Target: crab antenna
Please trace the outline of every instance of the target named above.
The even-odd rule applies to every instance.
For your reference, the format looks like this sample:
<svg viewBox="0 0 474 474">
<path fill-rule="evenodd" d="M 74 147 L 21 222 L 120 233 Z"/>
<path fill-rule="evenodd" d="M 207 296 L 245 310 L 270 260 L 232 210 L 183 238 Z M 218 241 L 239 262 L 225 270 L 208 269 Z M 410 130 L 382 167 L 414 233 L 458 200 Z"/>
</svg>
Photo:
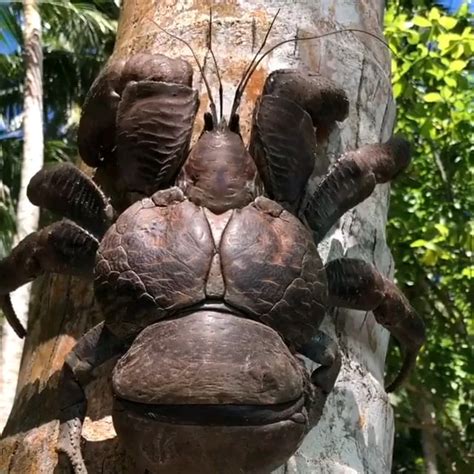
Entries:
<svg viewBox="0 0 474 474">
<path fill-rule="evenodd" d="M 355 28 L 347 28 L 313 36 L 303 37 L 298 37 L 284 40 L 276 44 L 270 48 L 255 62 L 253 64 L 241 87 L 241 94 L 243 93 L 251 77 L 262 60 L 273 51 L 277 48 L 288 43 L 302 41 L 319 39 L 341 33 L 349 32 L 365 34 L 379 41 L 391 51 L 395 56 L 399 56 L 394 52 L 388 43 L 378 36 L 367 31 Z M 239 101 L 235 100 L 233 109 L 231 114 L 235 114 L 239 105 L 240 98 L 239 96 Z"/>
<path fill-rule="evenodd" d="M 216 106 L 212 94 L 211 89 L 205 75 L 202 67 L 193 49 L 189 43 L 185 40 L 169 32 L 162 27 L 154 20 L 149 20 L 154 23 L 156 27 L 169 36 L 177 40 L 182 42 L 191 52 L 198 67 L 200 73 L 205 85 L 208 95 L 210 102 L 210 108 L 214 124 L 217 125 L 218 121 Z"/>
<path fill-rule="evenodd" d="M 263 49 L 266 43 L 275 22 L 280 12 L 280 9 L 278 9 L 272 20 L 261 45 L 244 72 L 236 90 L 232 107 L 230 117 L 232 117 L 236 112 L 240 104 L 241 98 L 245 87 L 243 84 L 252 67 L 252 66 Z"/>
<path fill-rule="evenodd" d="M 220 120 L 222 120 L 223 114 L 223 88 L 220 74 L 215 55 L 212 49 L 212 5 L 209 11 L 209 29 L 208 48 L 211 54 L 214 63 L 219 84 L 219 96 L 220 116 Z"/>
</svg>

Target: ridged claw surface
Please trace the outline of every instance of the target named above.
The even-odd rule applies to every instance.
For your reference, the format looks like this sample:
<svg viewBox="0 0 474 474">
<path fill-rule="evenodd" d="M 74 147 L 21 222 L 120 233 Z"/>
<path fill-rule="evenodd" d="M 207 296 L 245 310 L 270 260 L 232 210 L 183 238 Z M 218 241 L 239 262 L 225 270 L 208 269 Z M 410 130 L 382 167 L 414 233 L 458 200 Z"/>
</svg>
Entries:
<svg viewBox="0 0 474 474">
<path fill-rule="evenodd" d="M 88 166 L 97 167 L 112 159 L 115 145 L 115 131 L 116 113 L 120 99 L 120 80 L 122 71 L 126 61 L 112 59 L 101 72 L 92 85 L 84 102 L 78 132 L 78 146 L 81 157 Z"/>
<path fill-rule="evenodd" d="M 29 235 L 18 244 L 7 257 L 0 261 L 0 304 L 8 320 L 19 337 L 24 337 L 25 332 L 16 316 L 8 294 L 46 272 L 58 273 L 83 276 L 92 276 L 96 251 L 98 247 L 98 242 L 93 236 L 77 225 L 67 220 L 62 220 Z"/>
<path fill-rule="evenodd" d="M 132 56 L 127 60 L 112 58 L 94 82 L 87 96 L 84 104 L 78 132 L 78 145 L 82 159 L 90 166 L 97 167 L 110 163 L 114 163 L 116 158 L 116 134 L 117 112 L 124 92 L 129 84 L 135 82 L 163 82 L 188 87 L 192 86 L 192 69 L 186 61 L 169 58 L 163 55 L 154 55 L 142 53 Z M 194 119 L 194 115 L 191 117 L 185 116 L 186 121 Z"/>
<path fill-rule="evenodd" d="M 328 79 L 301 71 L 291 70 L 278 70 L 271 73 L 266 80 L 261 97 L 255 107 L 253 118 L 251 139 L 249 149 L 255 160 L 267 194 L 293 213 L 297 213 L 308 180 L 314 168 L 316 145 L 316 136 L 321 137 L 326 136 L 336 121 L 342 121 L 347 117 L 349 103 L 345 92 Z"/>
<path fill-rule="evenodd" d="M 316 138 L 312 122 L 309 114 L 293 101 L 284 98 L 265 95 L 257 103 L 254 111 L 252 131 L 249 150 L 257 165 L 260 176 L 264 182 L 266 194 L 292 212 L 297 212 L 306 184 L 314 168 L 314 155 L 316 148 Z"/>
<path fill-rule="evenodd" d="M 291 69 L 283 69 L 272 72 L 267 79 L 263 91 L 264 96 L 266 94 L 290 99 L 308 112 L 312 119 L 315 127 L 322 126 L 329 127 L 336 121 L 341 121 L 345 119 L 349 110 L 349 102 L 345 91 L 339 87 L 332 81 L 322 76 Z"/>
<path fill-rule="evenodd" d="M 94 182 L 84 173 L 71 163 L 62 163 L 39 171 L 31 180 L 27 189 L 27 196 L 32 203 L 76 222 L 95 235 L 101 237 L 109 227 L 113 214 L 113 210 L 102 192 Z"/>
<path fill-rule="evenodd" d="M 197 92 L 185 85 L 169 84 L 163 82 L 141 81 L 128 84 L 124 91 L 117 113 L 117 169 L 125 185 L 125 191 L 138 192 L 146 197 L 159 189 L 172 184 L 187 155 L 195 117 L 199 103 Z"/>
<path fill-rule="evenodd" d="M 425 340 L 425 327 L 422 319 L 420 318 L 397 286 L 378 272 L 375 267 L 368 263 L 357 259 L 338 259 L 328 263 L 325 267 L 328 281 L 329 301 L 330 305 L 369 311 L 373 311 L 376 321 L 387 329 L 397 339 L 404 351 L 405 358 L 401 369 L 395 380 L 387 386 L 387 391 L 393 391 L 404 382 L 410 370 L 414 366 L 418 352 Z"/>
<path fill-rule="evenodd" d="M 394 137 L 386 143 L 366 145 L 357 150 L 348 152 L 341 156 L 318 186 L 302 213 L 302 216 L 312 230 L 316 243 L 320 242 L 331 228 L 344 213 L 370 196 L 377 184 L 386 182 L 396 177 L 401 171 L 407 167 L 410 161 L 409 145 L 404 139 Z"/>
</svg>

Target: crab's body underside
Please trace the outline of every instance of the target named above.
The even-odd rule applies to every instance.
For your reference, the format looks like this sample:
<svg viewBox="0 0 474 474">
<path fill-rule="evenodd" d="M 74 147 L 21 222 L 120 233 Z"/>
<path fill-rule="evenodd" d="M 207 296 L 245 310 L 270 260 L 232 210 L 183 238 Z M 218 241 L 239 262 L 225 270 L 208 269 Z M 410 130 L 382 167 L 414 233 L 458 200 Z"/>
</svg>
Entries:
<svg viewBox="0 0 474 474">
<path fill-rule="evenodd" d="M 370 195 L 377 183 L 389 181 L 410 162 L 406 143 L 397 137 L 382 145 L 369 145 L 341 157 L 307 201 L 302 199 L 313 168 L 317 128 L 327 128 L 346 117 L 349 103 L 343 91 L 324 78 L 290 70 L 275 71 L 268 78 L 255 109 L 248 151 L 240 137 L 237 115 L 230 117 L 229 125 L 206 116 L 204 132 L 192 150 L 188 150 L 199 101 L 192 84 L 192 70 L 186 62 L 157 55 L 138 54 L 125 61 L 111 61 L 94 84 L 84 106 L 79 133 L 79 147 L 83 160 L 93 167 L 109 198 L 85 175 L 69 164 L 41 171 L 29 184 L 30 200 L 66 218 L 25 238 L 0 265 L 0 295 L 5 313 L 20 335 L 22 331 L 16 320 L 7 294 L 45 271 L 94 277 L 95 294 L 105 320 L 82 337 L 65 362 L 61 387 L 61 424 L 58 449 L 67 455 L 76 472 L 86 472 L 80 449 L 82 423 L 86 412 L 85 385 L 92 379 L 94 368 L 113 357 L 120 357 L 113 371 L 114 423 L 119 436 L 140 467 L 154 473 L 266 473 L 284 463 L 295 451 L 308 431 L 319 421 L 327 395 L 333 387 L 342 362 L 336 344 L 318 329 L 329 306 L 340 306 L 373 311 L 377 321 L 389 329 L 405 349 L 407 361 L 394 385 L 398 385 L 415 359 L 424 338 L 423 324 L 398 289 L 372 266 L 357 259 L 339 259 L 323 265 L 316 246 L 343 213 Z M 302 355 L 321 365 L 309 373 Z"/>
</svg>

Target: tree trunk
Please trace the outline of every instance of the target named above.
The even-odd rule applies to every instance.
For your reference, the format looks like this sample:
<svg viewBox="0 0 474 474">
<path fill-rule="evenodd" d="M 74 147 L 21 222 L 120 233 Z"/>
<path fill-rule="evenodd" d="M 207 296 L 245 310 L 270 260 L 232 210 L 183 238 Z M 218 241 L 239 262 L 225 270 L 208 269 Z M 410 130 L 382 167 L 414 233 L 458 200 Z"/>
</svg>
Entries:
<svg viewBox="0 0 474 474">
<path fill-rule="evenodd" d="M 43 167 L 43 106 L 42 67 L 43 59 L 41 39 L 41 20 L 36 0 L 24 0 L 24 25 L 23 29 L 25 68 L 26 74 L 24 87 L 23 134 L 23 155 L 21 171 L 21 183 L 16 216 L 17 232 L 13 243 L 15 245 L 27 235 L 35 231 L 38 227 L 39 209 L 31 204 L 26 195 L 26 189 L 30 179 Z M 5 320 L 2 320 L 0 353 L 0 431 L 4 427 L 12 406 L 15 395 L 23 346 L 23 342 L 12 330 Z M 26 285 L 13 293 L 12 300 L 21 323 L 26 327 L 28 319 L 28 309 L 30 297 L 30 285 Z"/>
<path fill-rule="evenodd" d="M 418 408 L 421 423 L 423 427 L 421 431 L 421 440 L 425 470 L 426 474 L 439 474 L 437 459 L 437 448 L 435 436 L 436 434 L 436 420 L 434 407 L 431 403 L 425 400 L 420 400 L 415 404 Z"/>
<path fill-rule="evenodd" d="M 383 385 L 383 371 L 388 335 L 374 320 L 372 315 L 361 312 L 338 310 L 328 315 L 324 329 L 337 338 L 344 353 L 344 365 L 334 392 L 328 399 L 323 420 L 308 436 L 299 451 L 279 473 L 330 473 L 349 472 L 390 473 L 393 438 L 393 416 Z M 43 279 L 36 294 L 44 296 L 34 302 L 19 384 L 19 392 L 0 449 L 0 468 L 12 472 L 34 472 L 36 468 L 52 473 L 57 461 L 54 449 L 57 432 L 56 389 L 58 373 L 64 357 L 78 336 L 100 319 L 88 284 L 55 276 Z M 317 171 L 313 179 L 313 185 L 329 162 L 344 150 L 388 139 L 393 128 L 394 112 L 389 70 L 389 54 L 383 45 L 367 35 L 344 33 L 324 39 L 286 45 L 276 50 L 259 67 L 251 80 L 241 108 L 244 136 L 248 136 L 250 113 L 267 74 L 272 70 L 285 67 L 305 67 L 331 78 L 345 89 L 351 102 L 349 118 L 319 146 Z M 282 38 L 322 33 L 346 27 L 358 28 L 381 36 L 383 5 L 381 0 L 342 2 L 334 0 L 282 0 L 278 1 L 224 0 L 214 5 L 214 49 L 223 79 L 225 95 L 225 110 L 228 114 L 236 84 L 243 70 L 257 49 L 278 6 L 282 9 L 271 36 L 270 45 Z M 139 51 L 158 52 L 186 58 L 194 66 L 190 52 L 180 43 L 163 34 L 152 24 L 151 20 L 189 41 L 200 58 L 205 55 L 210 1 L 158 0 L 127 0 L 123 4 L 114 56 L 124 57 Z M 341 256 L 360 257 L 376 265 L 385 275 L 393 271 L 391 256 L 385 242 L 385 226 L 388 201 L 388 186 L 378 186 L 373 196 L 343 217 L 337 229 L 320 247 L 323 257 L 331 259 Z M 83 450 L 90 472 L 137 472 L 115 439 L 110 416 L 110 393 L 105 376 L 88 390 L 89 410 L 83 433 L 85 440 Z M 202 93 L 201 112 L 207 108 L 207 95 Z M 195 75 L 196 88 L 201 86 L 201 77 Z M 196 129 L 202 125 L 201 114 Z"/>
</svg>

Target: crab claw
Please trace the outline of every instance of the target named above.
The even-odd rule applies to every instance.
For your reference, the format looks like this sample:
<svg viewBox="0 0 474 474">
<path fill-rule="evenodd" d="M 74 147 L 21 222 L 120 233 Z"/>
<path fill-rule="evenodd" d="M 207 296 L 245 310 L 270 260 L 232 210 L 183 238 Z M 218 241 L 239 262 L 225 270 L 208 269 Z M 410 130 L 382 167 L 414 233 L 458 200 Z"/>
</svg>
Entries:
<svg viewBox="0 0 474 474">
<path fill-rule="evenodd" d="M 3 312 L 5 317 L 7 321 L 10 325 L 15 333 L 21 338 L 24 338 L 26 335 L 26 331 L 16 314 L 12 305 L 12 304 L 9 292 L 8 294 L 0 296 L 0 307 Z"/>
<path fill-rule="evenodd" d="M 395 337 L 402 347 L 405 357 L 401 370 L 394 380 L 386 388 L 387 393 L 393 391 L 404 382 L 416 361 L 417 355 L 426 338 L 424 322 L 411 306 L 406 298 L 395 284 L 380 274 L 373 265 L 358 259 L 341 258 L 329 262 L 325 267 L 328 280 L 329 300 L 329 305 L 349 308 L 359 310 L 372 311 L 377 322 L 390 331 L 391 335 Z"/>
</svg>

